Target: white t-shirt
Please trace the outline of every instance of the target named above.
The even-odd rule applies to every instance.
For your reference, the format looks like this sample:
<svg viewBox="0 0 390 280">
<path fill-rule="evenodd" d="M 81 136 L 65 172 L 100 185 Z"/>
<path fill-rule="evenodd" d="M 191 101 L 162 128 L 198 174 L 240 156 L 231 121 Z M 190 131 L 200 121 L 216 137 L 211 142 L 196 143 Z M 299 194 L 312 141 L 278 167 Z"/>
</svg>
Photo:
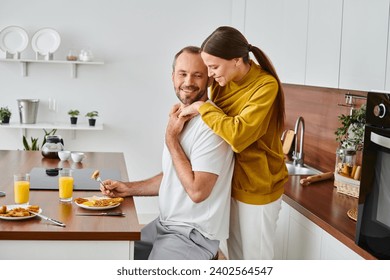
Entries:
<svg viewBox="0 0 390 280">
<path fill-rule="evenodd" d="M 213 240 L 223 240 L 228 238 L 231 190 L 231 183 L 234 165 L 233 151 L 229 145 L 209 128 L 198 115 L 189 121 L 182 133 L 180 142 L 183 149 L 191 163 L 193 171 L 200 171 L 207 172 L 219 175 L 215 185 L 212 190 L 208 198 L 199 203 L 194 203 L 187 194 L 176 173 L 168 148 L 164 146 L 162 163 L 163 167 L 163 177 L 160 188 L 159 195 L 160 219 L 163 225 L 168 226 L 186 226 L 191 228 L 195 228 L 206 237 Z"/>
</svg>

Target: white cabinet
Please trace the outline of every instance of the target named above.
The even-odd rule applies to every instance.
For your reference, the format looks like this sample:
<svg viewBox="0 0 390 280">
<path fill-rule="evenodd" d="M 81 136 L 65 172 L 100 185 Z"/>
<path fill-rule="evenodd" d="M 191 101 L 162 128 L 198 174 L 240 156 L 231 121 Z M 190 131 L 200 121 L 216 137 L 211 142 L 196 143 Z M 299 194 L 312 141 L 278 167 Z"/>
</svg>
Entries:
<svg viewBox="0 0 390 280">
<path fill-rule="evenodd" d="M 287 247 L 286 258 L 291 260 L 315 260 L 320 259 L 321 245 L 321 229 L 316 225 L 295 210 L 291 208 L 290 211 L 290 216 L 288 232 L 288 238 Z"/>
<path fill-rule="evenodd" d="M 385 84 L 388 32 L 389 6 L 389 0 L 370 1 L 366 0 L 319 0 L 317 1 L 310 1 L 309 10 L 306 67 L 306 85 L 358 90 L 384 89 Z"/>
<path fill-rule="evenodd" d="M 277 226 L 275 249 L 275 259 L 300 260 L 331 260 L 359 260 L 364 259 L 335 238 L 283 201 L 281 210 Z"/>
<path fill-rule="evenodd" d="M 339 83 L 339 72 L 340 52 L 341 38 L 343 2 L 338 0 L 318 0 L 316 1 L 310 1 L 309 8 L 308 28 L 307 39 L 306 69 L 305 74 L 305 85 L 318 86 L 324 87 L 337 88 Z"/>
<path fill-rule="evenodd" d="M 339 88 L 362 90 L 381 89 L 383 90 L 385 85 L 385 76 L 387 52 L 388 36 L 389 0 L 378 0 L 374 1 L 362 0 L 344 0 L 342 39 L 341 48 L 340 77 Z"/>
<path fill-rule="evenodd" d="M 283 83 L 304 84 L 305 74 L 308 8 L 308 0 L 297 0 L 293 1 L 283 0 L 276 0 L 272 1 L 266 0 L 246 0 L 245 34 L 250 44 L 257 46 L 261 49 L 269 56 L 273 63 L 280 78 Z"/>
<path fill-rule="evenodd" d="M 336 239 L 328 233 L 326 231 L 322 231 L 321 255 L 321 259 L 332 260 L 342 260 L 340 259 L 349 260 L 362 260 L 363 258 L 350 249 L 345 245 Z"/>
<path fill-rule="evenodd" d="M 387 54 L 390 50 L 389 35 L 389 0 L 379 0 L 375 1 L 363 0 L 319 0 L 315 1 L 303 0 L 290 1 L 286 0 L 247 0 L 245 12 L 245 34 L 251 44 L 260 47 L 271 59 L 283 83 L 287 83 L 316 86 L 367 91 L 373 89 L 385 89 L 390 90 L 390 59 Z"/>
</svg>

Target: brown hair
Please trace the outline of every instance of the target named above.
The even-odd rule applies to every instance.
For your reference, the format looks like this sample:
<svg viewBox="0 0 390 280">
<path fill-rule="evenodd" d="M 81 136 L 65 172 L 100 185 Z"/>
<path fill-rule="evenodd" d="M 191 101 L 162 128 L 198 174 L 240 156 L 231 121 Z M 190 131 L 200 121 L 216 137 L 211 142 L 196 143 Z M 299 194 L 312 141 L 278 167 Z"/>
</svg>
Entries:
<svg viewBox="0 0 390 280">
<path fill-rule="evenodd" d="M 195 46 L 187 46 L 183 48 L 174 56 L 173 65 L 172 63 L 173 70 L 174 72 L 177 59 L 181 54 L 185 52 L 193 54 L 200 54 L 200 48 Z"/>
<path fill-rule="evenodd" d="M 230 60 L 236 58 L 243 58 L 244 63 L 249 63 L 249 52 L 252 52 L 260 66 L 277 80 L 278 84 L 278 91 L 276 101 L 278 104 L 278 128 L 280 132 L 284 129 L 285 109 L 284 93 L 281 82 L 271 61 L 261 49 L 255 46 L 250 45 L 242 33 L 233 27 L 225 26 L 221 26 L 214 31 L 210 36 L 208 36 L 201 46 L 201 51 L 205 52 L 209 54 L 223 59 Z"/>
</svg>

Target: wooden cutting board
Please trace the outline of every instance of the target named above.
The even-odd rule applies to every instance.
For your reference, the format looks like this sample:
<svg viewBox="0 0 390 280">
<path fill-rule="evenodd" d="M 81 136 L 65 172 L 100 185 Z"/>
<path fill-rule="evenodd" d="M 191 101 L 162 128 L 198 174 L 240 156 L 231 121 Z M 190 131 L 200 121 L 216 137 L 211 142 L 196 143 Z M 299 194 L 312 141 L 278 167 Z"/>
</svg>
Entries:
<svg viewBox="0 0 390 280">
<path fill-rule="evenodd" d="M 295 134 L 294 130 L 287 130 L 284 135 L 283 146 L 283 153 L 286 155 L 288 155 L 291 149 L 294 139 Z"/>
</svg>

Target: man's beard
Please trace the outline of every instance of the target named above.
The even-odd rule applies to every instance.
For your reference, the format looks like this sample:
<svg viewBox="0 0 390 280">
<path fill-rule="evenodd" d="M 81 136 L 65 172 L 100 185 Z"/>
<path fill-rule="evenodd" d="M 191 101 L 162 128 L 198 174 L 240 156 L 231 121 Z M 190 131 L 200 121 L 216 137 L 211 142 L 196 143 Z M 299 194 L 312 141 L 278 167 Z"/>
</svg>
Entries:
<svg viewBox="0 0 390 280">
<path fill-rule="evenodd" d="M 176 89 L 176 94 L 179 100 L 185 105 L 189 105 L 197 101 L 201 100 L 204 96 L 205 95 L 207 95 L 207 86 L 205 89 L 201 90 L 199 90 L 197 94 L 194 96 L 192 92 L 191 95 L 192 96 L 187 96 L 187 92 L 185 96 L 180 95 L 181 89 L 185 93 L 184 89 L 185 90 L 188 89 L 197 91 L 199 89 L 196 87 L 181 87 L 178 89 Z"/>
</svg>

